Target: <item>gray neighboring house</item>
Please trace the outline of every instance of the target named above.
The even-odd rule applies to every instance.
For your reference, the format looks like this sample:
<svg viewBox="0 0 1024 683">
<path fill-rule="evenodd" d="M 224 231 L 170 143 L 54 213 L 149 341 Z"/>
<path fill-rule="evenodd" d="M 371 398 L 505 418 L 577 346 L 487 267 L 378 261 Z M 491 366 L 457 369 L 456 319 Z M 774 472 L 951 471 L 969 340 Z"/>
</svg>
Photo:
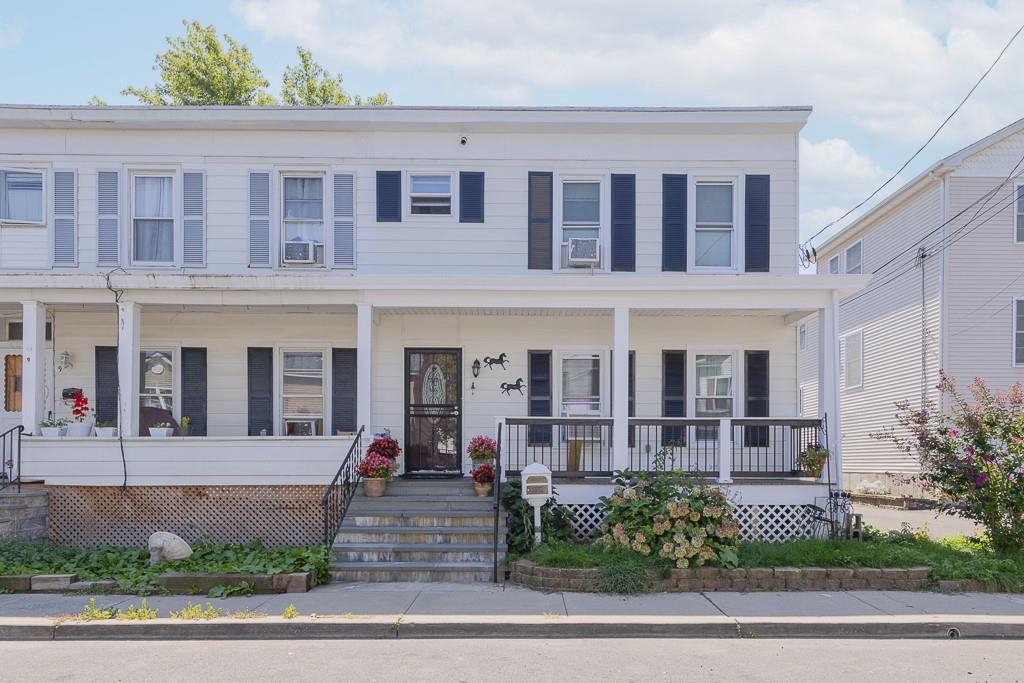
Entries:
<svg viewBox="0 0 1024 683">
<path fill-rule="evenodd" d="M 937 162 L 817 248 L 817 273 L 875 274 L 865 291 L 845 297 L 839 309 L 841 431 L 845 488 L 854 489 L 864 481 L 882 481 L 895 493 L 917 494 L 917 488 L 902 481 L 917 471 L 916 458 L 871 435 L 895 423 L 895 403 L 905 399 L 917 407 L 924 400 L 938 401 L 937 384 L 942 370 L 965 390 L 975 376 L 984 379 L 993 389 L 1004 390 L 1024 378 L 1024 123 L 1022 119 Z M 810 318 L 797 327 L 799 400 L 802 415 L 817 415 L 817 324 Z"/>
</svg>

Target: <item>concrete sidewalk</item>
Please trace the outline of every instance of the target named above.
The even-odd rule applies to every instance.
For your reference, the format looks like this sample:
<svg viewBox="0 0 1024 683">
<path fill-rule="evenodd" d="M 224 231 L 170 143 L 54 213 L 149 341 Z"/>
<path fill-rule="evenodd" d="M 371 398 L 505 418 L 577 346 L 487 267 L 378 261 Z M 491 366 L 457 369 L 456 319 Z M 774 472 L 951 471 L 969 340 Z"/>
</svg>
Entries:
<svg viewBox="0 0 1024 683">
<path fill-rule="evenodd" d="M 213 599 L 197 596 L 149 596 L 146 604 L 159 611 L 157 620 L 136 622 L 108 621 L 83 623 L 59 618 L 78 613 L 93 596 L 21 594 L 0 595 L 0 638 L 261 638 L 301 637 L 374 638 L 421 637 L 618 637 L 656 636 L 731 637 L 746 635 L 805 637 L 944 637 L 948 635 L 968 637 L 1024 637 L 1024 594 L 954 594 L 878 591 L 762 593 L 723 592 L 652 594 L 629 597 L 579 593 L 544 593 L 511 586 L 443 584 L 331 584 L 307 593 Z M 167 618 L 189 601 L 222 609 L 224 618 L 195 622 Z M 126 607 L 142 602 L 138 596 L 95 596 L 97 607 Z M 290 603 L 301 613 L 297 619 L 284 620 L 281 614 Z"/>
</svg>

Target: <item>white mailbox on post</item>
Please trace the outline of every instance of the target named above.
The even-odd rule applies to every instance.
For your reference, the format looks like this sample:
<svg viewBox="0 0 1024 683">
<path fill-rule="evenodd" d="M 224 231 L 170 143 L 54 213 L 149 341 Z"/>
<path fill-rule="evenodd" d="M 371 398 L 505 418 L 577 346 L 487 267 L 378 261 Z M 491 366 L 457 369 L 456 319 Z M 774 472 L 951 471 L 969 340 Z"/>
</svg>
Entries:
<svg viewBox="0 0 1024 683">
<path fill-rule="evenodd" d="M 542 464 L 534 462 L 523 469 L 521 473 L 522 487 L 522 497 L 534 508 L 535 544 L 541 544 L 541 509 L 552 496 L 552 478 L 551 471 Z"/>
</svg>

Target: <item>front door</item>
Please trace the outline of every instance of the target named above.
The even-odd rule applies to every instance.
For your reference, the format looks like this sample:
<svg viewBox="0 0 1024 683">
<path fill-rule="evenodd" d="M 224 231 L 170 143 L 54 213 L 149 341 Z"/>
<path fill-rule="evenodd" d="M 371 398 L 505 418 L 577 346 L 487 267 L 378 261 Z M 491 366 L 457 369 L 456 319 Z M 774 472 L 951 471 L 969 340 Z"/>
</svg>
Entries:
<svg viewBox="0 0 1024 683">
<path fill-rule="evenodd" d="M 405 442 L 405 470 L 411 474 L 444 473 L 461 474 L 461 351 L 457 349 L 406 349 L 405 357 L 406 409 Z"/>
</svg>

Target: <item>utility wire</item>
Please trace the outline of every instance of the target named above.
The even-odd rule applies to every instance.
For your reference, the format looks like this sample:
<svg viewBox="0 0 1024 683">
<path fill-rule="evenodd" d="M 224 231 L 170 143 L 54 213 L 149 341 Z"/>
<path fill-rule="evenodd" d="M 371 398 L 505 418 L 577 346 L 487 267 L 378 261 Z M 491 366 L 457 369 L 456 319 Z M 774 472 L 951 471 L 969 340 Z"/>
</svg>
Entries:
<svg viewBox="0 0 1024 683">
<path fill-rule="evenodd" d="M 1023 23 L 1010 38 L 991 64 L 975 83 L 959 103 L 942 122 L 925 142 L 908 158 L 898 170 L 886 179 L 883 183 L 864 199 L 839 217 L 828 223 L 801 244 L 806 251 L 813 240 L 834 225 L 840 222 L 846 218 L 876 196 L 879 192 L 891 183 L 937 136 L 945 126 L 959 111 L 998 63 L 1024 29 Z"/>
</svg>

